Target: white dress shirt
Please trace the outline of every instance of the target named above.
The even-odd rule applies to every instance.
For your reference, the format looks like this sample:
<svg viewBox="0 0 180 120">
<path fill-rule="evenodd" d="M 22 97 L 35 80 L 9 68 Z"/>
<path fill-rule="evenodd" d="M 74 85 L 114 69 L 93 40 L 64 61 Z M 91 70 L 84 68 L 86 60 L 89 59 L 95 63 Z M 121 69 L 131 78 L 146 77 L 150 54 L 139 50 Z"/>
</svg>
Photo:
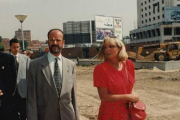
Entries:
<svg viewBox="0 0 180 120">
<path fill-rule="evenodd" d="M 17 53 L 17 55 L 15 55 L 11 53 L 11 55 L 13 55 L 16 59 L 18 63 L 19 61 L 18 57 L 19 55 L 19 53 Z M 15 56 L 16 56 L 17 57 L 15 57 Z"/>
<path fill-rule="evenodd" d="M 54 75 L 54 68 L 55 62 L 55 58 L 58 58 L 58 64 L 60 71 L 61 77 L 62 75 L 62 58 L 61 54 L 57 57 L 52 54 L 51 54 L 49 51 L 47 55 L 48 59 L 50 68 L 52 74 L 52 78 Z"/>
</svg>

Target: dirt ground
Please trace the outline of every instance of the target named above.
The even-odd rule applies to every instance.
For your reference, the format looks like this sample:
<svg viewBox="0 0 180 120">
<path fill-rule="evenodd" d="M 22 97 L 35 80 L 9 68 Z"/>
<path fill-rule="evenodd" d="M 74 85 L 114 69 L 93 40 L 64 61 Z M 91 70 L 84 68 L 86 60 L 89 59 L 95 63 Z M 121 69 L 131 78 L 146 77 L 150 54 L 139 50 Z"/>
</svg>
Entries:
<svg viewBox="0 0 180 120">
<path fill-rule="evenodd" d="M 159 70 L 155 68 L 153 69 L 144 69 L 136 70 L 136 79 L 135 90 L 139 95 L 141 100 L 145 102 L 147 111 L 147 119 L 145 120 L 180 120 L 180 70 L 164 71 Z M 87 66 L 83 67 L 81 66 L 77 66 L 77 91 L 78 101 L 79 111 L 81 115 L 86 117 L 90 120 L 97 120 L 97 116 L 100 103 L 100 100 L 98 95 L 97 90 L 93 85 L 93 71 L 95 66 Z"/>
</svg>

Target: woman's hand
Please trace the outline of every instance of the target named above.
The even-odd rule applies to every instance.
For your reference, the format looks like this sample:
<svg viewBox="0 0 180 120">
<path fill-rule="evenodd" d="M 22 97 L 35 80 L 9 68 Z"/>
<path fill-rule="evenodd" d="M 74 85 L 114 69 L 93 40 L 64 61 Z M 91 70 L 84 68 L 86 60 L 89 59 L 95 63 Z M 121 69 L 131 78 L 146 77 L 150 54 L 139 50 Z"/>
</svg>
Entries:
<svg viewBox="0 0 180 120">
<path fill-rule="evenodd" d="M 3 94 L 2 90 L 0 90 L 0 96 L 4 95 Z"/>
<path fill-rule="evenodd" d="M 139 95 L 137 93 L 133 92 L 134 93 L 129 94 L 129 100 L 134 103 L 137 103 L 139 100 Z"/>
</svg>

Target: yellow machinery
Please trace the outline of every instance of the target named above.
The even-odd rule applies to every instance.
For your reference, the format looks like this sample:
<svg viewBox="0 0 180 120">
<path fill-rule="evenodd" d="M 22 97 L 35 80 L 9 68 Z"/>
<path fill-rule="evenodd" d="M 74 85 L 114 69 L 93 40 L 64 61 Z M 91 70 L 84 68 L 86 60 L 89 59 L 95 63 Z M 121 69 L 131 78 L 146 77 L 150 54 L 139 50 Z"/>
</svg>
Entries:
<svg viewBox="0 0 180 120">
<path fill-rule="evenodd" d="M 171 42 L 167 43 L 163 43 L 159 44 L 159 49 L 158 47 L 157 51 L 154 52 L 154 56 L 155 60 L 160 61 L 166 61 L 175 59 L 177 59 L 175 60 L 180 59 L 180 42 Z M 143 47 L 139 47 L 138 50 L 137 55 L 140 55 L 143 50 Z"/>
<path fill-rule="evenodd" d="M 164 43 L 160 44 L 160 48 L 157 48 L 159 49 L 155 52 L 154 56 L 155 60 L 162 61 L 166 61 L 174 59 L 179 59 L 180 57 L 180 42 L 170 42 L 168 43 Z"/>
</svg>

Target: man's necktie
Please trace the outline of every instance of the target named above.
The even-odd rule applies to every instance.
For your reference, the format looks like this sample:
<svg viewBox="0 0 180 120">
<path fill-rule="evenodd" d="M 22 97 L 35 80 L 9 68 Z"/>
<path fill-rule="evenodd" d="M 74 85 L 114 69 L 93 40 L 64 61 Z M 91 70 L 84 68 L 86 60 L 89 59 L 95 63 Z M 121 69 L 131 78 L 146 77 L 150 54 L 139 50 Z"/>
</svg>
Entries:
<svg viewBox="0 0 180 120">
<path fill-rule="evenodd" d="M 54 72 L 54 80 L 55 84 L 58 94 L 58 96 L 60 96 L 62 85 L 62 81 L 59 67 L 58 66 L 58 58 L 55 58 Z"/>
<path fill-rule="evenodd" d="M 19 64 L 17 60 L 17 56 L 13 56 L 15 57 L 15 63 L 16 71 L 18 71 Z"/>
</svg>

